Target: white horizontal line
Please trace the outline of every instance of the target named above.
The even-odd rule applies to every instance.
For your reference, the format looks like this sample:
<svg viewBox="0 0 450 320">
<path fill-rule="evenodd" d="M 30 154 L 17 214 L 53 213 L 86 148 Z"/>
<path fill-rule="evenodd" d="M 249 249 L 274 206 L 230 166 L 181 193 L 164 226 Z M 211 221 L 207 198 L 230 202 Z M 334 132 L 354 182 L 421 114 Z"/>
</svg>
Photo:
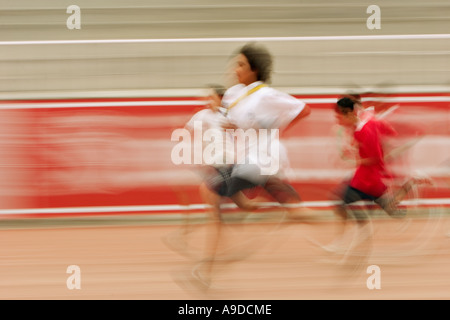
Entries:
<svg viewBox="0 0 450 320">
<path fill-rule="evenodd" d="M 136 212 L 144 212 L 167 211 L 193 210 L 198 209 L 204 209 L 207 207 L 204 205 L 192 205 L 188 206 L 174 205 L 152 205 L 150 206 L 106 206 L 83 207 L 61 208 L 45 208 L 23 209 L 12 209 L 0 210 L 0 215 L 9 215 L 32 214 L 59 214 L 82 213 L 113 213 Z"/>
<path fill-rule="evenodd" d="M 201 101 L 191 100 L 182 100 L 184 101 L 176 100 L 164 101 L 130 101 L 108 102 L 75 102 L 59 103 L 61 102 L 53 103 L 42 103 L 38 102 L 34 103 L 24 103 L 0 104 L 0 109 L 29 109 L 52 108 L 78 108 L 101 107 L 121 107 L 144 106 L 181 106 L 185 105 L 196 106 L 200 104 L 205 104 Z"/>
<path fill-rule="evenodd" d="M 207 208 L 208 206 L 204 204 L 195 204 L 187 206 L 179 205 L 160 205 L 138 206 L 105 206 L 61 208 L 45 208 L 23 209 L 10 209 L 0 210 L 0 215 L 14 215 L 37 214 L 61 214 L 88 213 L 115 213 L 160 212 L 164 211 L 168 212 L 179 211 L 202 210 Z M 404 201 L 401 204 L 408 206 L 412 205 L 416 206 L 431 205 L 443 206 L 450 205 L 450 199 L 446 198 L 439 199 L 419 199 Z M 291 206 L 318 207 L 332 207 L 340 202 L 335 201 L 306 201 L 299 204 Z M 236 208 L 236 205 L 232 204 L 225 204 L 222 208 Z M 266 206 L 279 206 L 279 203 L 267 203 Z M 367 204 L 367 202 L 360 202 L 360 204 Z"/>
<path fill-rule="evenodd" d="M 43 103 L 39 102 L 31 103 L 0 103 L 0 109 L 33 109 L 56 108 L 78 108 L 101 107 L 121 107 L 144 106 L 196 106 L 204 104 L 206 103 L 200 99 L 198 100 L 168 100 L 154 101 L 156 100 L 148 101 L 123 101 L 101 102 L 68 102 L 64 103 L 58 102 L 53 103 L 49 102 Z M 387 102 L 450 102 L 450 96 L 429 96 L 425 97 L 406 97 L 384 98 L 363 98 L 363 100 L 373 101 L 380 100 Z M 300 98 L 303 102 L 310 104 L 315 104 L 332 103 L 336 102 L 336 98 L 308 98 L 304 99 Z"/>
<path fill-rule="evenodd" d="M 383 98 L 385 97 L 369 98 L 362 98 L 362 101 L 374 101 L 395 102 L 450 102 L 450 96 L 437 96 L 419 97 L 415 96 L 417 97 L 389 97 Z"/>
<path fill-rule="evenodd" d="M 373 101 L 394 102 L 450 102 L 450 96 L 423 96 L 421 97 L 416 96 L 412 97 L 372 97 L 362 98 L 362 101 Z M 304 99 L 300 99 L 306 103 L 315 104 L 328 103 L 332 103 L 336 102 L 336 98 L 308 98 Z"/>
<path fill-rule="evenodd" d="M 152 97 L 156 98 L 163 97 L 171 98 L 180 97 L 200 97 L 204 95 L 204 88 L 188 88 L 186 89 L 158 89 L 136 90 L 131 90 L 91 91 L 44 91 L 8 92 L 0 93 L 0 100 L 17 100 L 62 99 L 111 98 L 115 99 L 122 98 L 148 98 Z M 350 88 L 328 87 L 302 88 L 293 87 L 274 87 L 282 91 L 295 95 L 338 95 L 348 91 Z M 423 85 L 425 86 L 397 86 L 389 88 L 389 93 L 407 94 L 414 93 L 422 93 L 439 94 L 445 92 L 449 92 L 449 86 Z M 377 92 L 380 88 L 372 87 L 362 87 L 357 89 L 360 92 Z"/>
<path fill-rule="evenodd" d="M 415 34 L 410 35 L 374 35 L 366 36 L 362 35 L 358 36 L 320 36 L 310 37 L 306 36 L 296 37 L 252 37 L 230 38 L 205 38 L 151 39 L 114 39 L 80 40 L 58 40 L 14 41 L 1 41 L 0 46 L 27 45 L 47 45 L 70 44 L 115 44 L 138 43 L 184 43 L 217 42 L 246 42 L 253 41 L 276 42 L 303 41 L 331 41 L 354 40 L 405 40 L 412 39 L 416 40 L 445 39 L 450 39 L 450 34 Z"/>
<path fill-rule="evenodd" d="M 450 51 L 408 51 L 402 50 L 404 51 L 395 50 L 397 51 L 358 51 L 336 52 L 331 54 L 334 55 L 395 55 L 445 55 L 449 55 Z"/>
</svg>

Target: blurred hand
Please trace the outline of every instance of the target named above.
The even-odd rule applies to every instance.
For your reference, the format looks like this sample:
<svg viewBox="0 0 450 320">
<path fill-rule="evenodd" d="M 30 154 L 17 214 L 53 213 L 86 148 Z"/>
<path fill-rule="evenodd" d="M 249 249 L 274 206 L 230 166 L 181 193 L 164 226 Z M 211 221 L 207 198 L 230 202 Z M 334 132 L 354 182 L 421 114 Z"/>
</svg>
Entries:
<svg viewBox="0 0 450 320">
<path fill-rule="evenodd" d="M 232 123 L 228 120 L 227 120 L 222 123 L 222 127 L 224 130 L 231 129 L 236 130 L 238 127 L 234 124 Z"/>
</svg>

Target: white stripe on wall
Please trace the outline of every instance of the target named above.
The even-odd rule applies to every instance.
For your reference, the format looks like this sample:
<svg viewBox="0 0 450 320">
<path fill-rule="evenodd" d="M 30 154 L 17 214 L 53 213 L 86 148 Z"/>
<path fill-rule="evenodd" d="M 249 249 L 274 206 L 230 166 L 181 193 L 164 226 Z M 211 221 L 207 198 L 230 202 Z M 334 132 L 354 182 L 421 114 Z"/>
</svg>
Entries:
<svg viewBox="0 0 450 320">
<path fill-rule="evenodd" d="M 450 34 L 413 34 L 409 35 L 377 35 L 341 36 L 330 36 L 278 37 L 253 37 L 231 38 L 183 38 L 161 39 L 103 39 L 81 40 L 54 40 L 20 41 L 0 41 L 0 46 L 29 45 L 49 45 L 72 44 L 109 44 L 144 43 L 189 43 L 212 42 L 245 42 L 254 41 L 275 42 L 310 41 L 334 41 L 373 40 L 423 40 L 446 39 L 450 39 Z"/>
<path fill-rule="evenodd" d="M 151 100 L 147 101 L 116 101 L 106 102 L 102 101 L 96 102 L 54 102 L 56 103 L 48 102 L 44 103 L 40 102 L 28 103 L 9 103 L 5 102 L 0 104 L 0 109 L 33 109 L 56 108 L 79 108 L 102 107 L 121 107 L 144 106 L 166 106 L 170 107 L 185 106 L 196 106 L 204 104 L 205 102 L 201 100 Z M 411 97 L 406 96 L 404 97 L 395 97 L 383 99 L 384 98 L 367 98 L 362 100 L 374 101 L 377 99 L 381 99 L 386 102 L 450 102 L 450 96 L 427 96 L 417 97 L 419 96 Z M 309 104 L 323 104 L 336 102 L 336 98 L 307 98 L 301 100 Z"/>
</svg>

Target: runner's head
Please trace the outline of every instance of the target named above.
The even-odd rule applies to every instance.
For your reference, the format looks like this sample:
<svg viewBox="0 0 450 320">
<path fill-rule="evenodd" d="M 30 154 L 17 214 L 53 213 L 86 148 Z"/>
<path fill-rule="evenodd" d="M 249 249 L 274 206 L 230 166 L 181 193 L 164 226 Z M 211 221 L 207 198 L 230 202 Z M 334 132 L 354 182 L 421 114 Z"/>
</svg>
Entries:
<svg viewBox="0 0 450 320">
<path fill-rule="evenodd" d="M 348 127 L 354 126 L 357 122 L 358 119 L 357 114 L 358 103 L 350 97 L 347 96 L 340 98 L 337 102 L 335 107 L 336 117 L 338 124 Z"/>
<path fill-rule="evenodd" d="M 361 105 L 362 103 L 362 99 L 360 94 L 355 92 L 350 92 L 346 94 L 344 94 L 341 98 L 347 97 L 354 101 L 355 104 Z"/>
<path fill-rule="evenodd" d="M 237 55 L 237 64 L 235 70 L 235 72 L 239 82 L 243 84 L 248 85 L 256 81 L 261 81 L 266 83 L 270 83 L 273 63 L 271 53 L 263 46 L 256 43 L 249 43 L 240 48 Z"/>
</svg>

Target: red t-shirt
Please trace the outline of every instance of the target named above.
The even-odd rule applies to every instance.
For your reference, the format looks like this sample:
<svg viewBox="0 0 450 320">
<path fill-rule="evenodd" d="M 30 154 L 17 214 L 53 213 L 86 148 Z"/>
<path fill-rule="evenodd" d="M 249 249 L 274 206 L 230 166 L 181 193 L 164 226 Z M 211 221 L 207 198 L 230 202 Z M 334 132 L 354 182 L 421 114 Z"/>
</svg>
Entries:
<svg viewBox="0 0 450 320">
<path fill-rule="evenodd" d="M 384 181 L 390 176 L 385 167 L 383 146 L 382 142 L 383 136 L 390 135 L 395 135 L 395 131 L 385 122 L 371 118 L 370 118 L 360 127 L 355 130 L 354 134 L 354 138 L 358 145 L 358 151 L 361 159 L 370 159 L 372 163 L 365 165 L 361 164 L 357 169 L 350 183 L 350 186 L 369 195 L 376 197 L 379 197 L 386 191 L 387 187 Z"/>
</svg>

